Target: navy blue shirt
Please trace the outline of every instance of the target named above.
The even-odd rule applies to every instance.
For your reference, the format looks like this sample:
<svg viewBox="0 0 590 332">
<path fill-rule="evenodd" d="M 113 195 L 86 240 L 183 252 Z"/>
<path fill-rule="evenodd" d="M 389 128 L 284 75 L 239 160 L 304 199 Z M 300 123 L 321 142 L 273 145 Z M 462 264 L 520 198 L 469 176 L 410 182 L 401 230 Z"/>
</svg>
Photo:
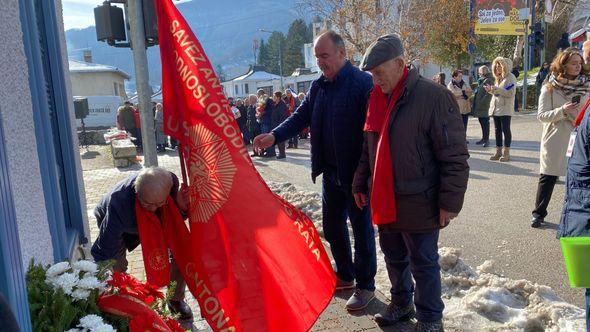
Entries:
<svg viewBox="0 0 590 332">
<path fill-rule="evenodd" d="M 96 262 L 112 259 L 118 259 L 124 254 L 126 249 L 131 251 L 139 245 L 139 238 L 135 210 L 135 202 L 136 196 L 134 184 L 138 174 L 134 174 L 116 184 L 114 188 L 107 194 L 102 199 L 94 210 L 94 214 L 96 218 L 99 229 L 99 234 L 92 247 L 91 253 Z M 173 185 L 170 194 L 175 200 L 178 190 L 179 184 L 177 176 L 171 172 L 173 180 Z"/>
<path fill-rule="evenodd" d="M 290 117 L 272 131 L 276 142 L 282 142 L 296 135 L 309 125 L 311 129 L 311 141 L 312 179 L 314 182 L 317 176 L 327 171 L 333 173 L 338 182 L 343 185 L 351 185 L 353 177 L 361 155 L 363 142 L 363 131 L 366 115 L 368 98 L 373 86 L 371 76 L 355 67 L 348 60 L 332 82 L 328 82 L 323 75 L 313 82 L 304 100 Z"/>
</svg>

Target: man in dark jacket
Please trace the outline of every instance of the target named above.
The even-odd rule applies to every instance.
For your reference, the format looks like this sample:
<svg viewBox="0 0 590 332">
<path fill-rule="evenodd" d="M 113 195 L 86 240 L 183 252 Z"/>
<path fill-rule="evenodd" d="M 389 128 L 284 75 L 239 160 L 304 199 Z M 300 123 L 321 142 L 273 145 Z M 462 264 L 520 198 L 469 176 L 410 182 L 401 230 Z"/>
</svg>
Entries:
<svg viewBox="0 0 590 332">
<path fill-rule="evenodd" d="M 246 112 L 247 114 L 247 127 L 249 132 L 249 136 L 252 141 L 254 137 L 260 134 L 260 124 L 256 118 L 256 107 L 257 99 L 256 95 L 251 94 L 248 98 L 249 100 L 249 105 Z M 256 153 L 255 151 L 255 155 L 257 155 Z"/>
<path fill-rule="evenodd" d="M 272 129 L 272 115 L 274 104 L 272 98 L 268 97 L 263 89 L 259 89 L 257 92 L 258 100 L 257 110 L 261 115 L 260 119 L 261 131 L 263 133 L 270 133 Z M 262 154 L 262 156 L 268 158 L 275 157 L 276 153 L 274 148 L 267 148 Z"/>
<path fill-rule="evenodd" d="M 370 45 L 361 63 L 361 69 L 372 73 L 376 85 L 370 98 L 366 128 L 371 126 L 369 118 L 376 114 L 384 132 L 366 131 L 362 156 L 355 175 L 353 190 L 356 202 L 360 206 L 368 205 L 369 187 L 372 186 L 371 205 L 374 221 L 379 224 L 380 245 L 384 254 L 391 285 L 391 303 L 385 311 L 374 316 L 378 325 L 388 325 L 418 316 L 417 331 L 443 331 L 442 314 L 444 306 L 441 296 L 440 268 L 438 262 L 438 246 L 439 230 L 447 225 L 461 210 L 469 176 L 468 156 L 464 128 L 457 103 L 452 94 L 443 86 L 421 77 L 416 69 L 406 67 L 402 43 L 397 35 L 385 35 Z M 373 103 L 377 93 L 386 101 L 380 104 Z M 379 220 L 381 216 L 391 216 L 391 220 Z M 370 181 L 372 175 L 380 181 Z M 389 175 L 390 183 L 383 185 Z M 372 105 L 383 105 L 375 110 Z M 412 275 L 416 283 L 415 293 Z"/>
<path fill-rule="evenodd" d="M 471 116 L 478 118 L 482 131 L 482 139 L 476 142 L 476 145 L 483 145 L 483 147 L 488 147 L 489 143 L 490 124 L 489 117 L 489 106 L 493 95 L 486 92 L 485 87 L 486 85 L 493 86 L 495 83 L 494 78 L 488 66 L 484 65 L 478 68 L 478 85 L 474 92 Z"/>
<path fill-rule="evenodd" d="M 282 122 L 288 118 L 290 114 L 287 105 L 283 100 L 281 91 L 276 91 L 273 95 L 273 107 L 271 119 L 271 128 L 273 129 L 279 126 Z M 282 159 L 286 158 L 286 150 L 285 141 L 276 143 L 278 148 L 279 152 L 277 159 Z"/>
<path fill-rule="evenodd" d="M 590 107 L 585 107 L 579 118 L 578 128 L 571 156 L 568 161 L 566 180 L 566 188 L 565 199 L 560 223 L 557 234 L 558 237 L 590 237 L 590 131 Z M 586 329 L 590 332 L 590 287 L 585 290 L 586 306 Z M 590 63 L 590 42 L 585 42 L 583 47 L 584 49 L 584 59 L 585 63 Z"/>
<path fill-rule="evenodd" d="M 127 250 L 132 251 L 140 244 L 135 207 L 136 198 L 142 207 L 149 211 L 158 213 L 158 209 L 165 204 L 167 197 L 171 196 L 176 202 L 180 210 L 186 212 L 188 208 L 188 188 L 184 187 L 179 191 L 179 181 L 175 174 L 158 167 L 143 169 L 140 173 L 132 175 L 118 183 L 109 193 L 105 195 L 94 211 L 100 233 L 92 246 L 91 253 L 95 261 L 115 260 L 114 270 L 121 272 L 126 272 L 128 263 L 126 256 Z M 176 264 L 172 262 L 170 272 L 170 279 L 177 282 L 177 288 L 169 303 L 170 309 L 175 313 L 179 313 L 182 319 L 192 319 L 192 311 L 184 301 L 184 291 L 186 285 Z"/>
<path fill-rule="evenodd" d="M 243 102 L 242 99 L 237 99 L 236 103 L 236 107 L 239 111 L 240 112 L 240 116 L 236 119 L 236 121 L 240 130 L 242 134 L 246 145 L 250 144 L 249 131 L 248 133 L 247 126 L 247 108 L 244 104 L 244 100 Z"/>
<path fill-rule="evenodd" d="M 322 173 L 323 209 L 323 229 L 326 239 L 329 243 L 337 268 L 337 290 L 354 288 L 355 279 L 357 289 L 346 304 L 348 310 L 359 310 L 365 308 L 374 297 L 374 277 L 376 273 L 376 258 L 374 232 L 368 208 L 359 209 L 354 202 L 351 189 L 352 179 L 362 151 L 363 131 L 367 100 L 372 84 L 371 76 L 362 72 L 348 61 L 343 40 L 338 34 L 329 31 L 317 37 L 314 43 L 314 53 L 323 75 L 312 83 L 310 89 L 302 103 L 288 119 L 270 133 L 256 137 L 253 144 L 254 148 L 261 149 L 286 140 L 300 132 L 307 126 L 311 126 L 311 143 L 312 181 Z M 347 223 L 349 217 L 353 229 L 355 253 L 353 260 Z"/>
</svg>

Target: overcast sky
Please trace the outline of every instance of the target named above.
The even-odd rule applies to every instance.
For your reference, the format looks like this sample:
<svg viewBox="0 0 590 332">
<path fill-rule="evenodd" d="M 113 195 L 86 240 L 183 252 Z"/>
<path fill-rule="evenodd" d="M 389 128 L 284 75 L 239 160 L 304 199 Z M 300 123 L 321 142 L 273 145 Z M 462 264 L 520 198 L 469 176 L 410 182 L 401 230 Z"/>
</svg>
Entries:
<svg viewBox="0 0 590 332">
<path fill-rule="evenodd" d="M 97 6 L 102 4 L 104 0 L 62 0 L 64 21 L 65 30 L 76 28 L 85 28 L 94 25 L 94 14 L 93 9 Z M 191 0 L 185 0 L 183 1 L 173 1 L 176 3 L 186 2 Z"/>
</svg>

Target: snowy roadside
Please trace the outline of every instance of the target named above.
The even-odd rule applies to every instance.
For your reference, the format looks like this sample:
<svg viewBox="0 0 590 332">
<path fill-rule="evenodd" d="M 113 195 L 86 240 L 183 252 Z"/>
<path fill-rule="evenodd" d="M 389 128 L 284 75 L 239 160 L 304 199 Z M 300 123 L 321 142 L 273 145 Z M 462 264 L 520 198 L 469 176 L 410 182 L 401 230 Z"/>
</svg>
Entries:
<svg viewBox="0 0 590 332">
<path fill-rule="evenodd" d="M 487 261 L 474 269 L 463 262 L 460 249 L 443 247 L 439 249 L 440 258 L 443 299 L 445 303 L 444 320 L 446 330 L 457 331 L 583 331 L 585 327 L 585 312 L 580 308 L 566 302 L 559 298 L 550 287 L 537 284 L 527 280 L 513 280 L 494 273 L 494 261 Z M 300 191 L 292 184 L 269 182 L 271 190 L 285 199 L 305 213 L 312 219 L 319 233 L 323 237 L 321 205 L 321 196 L 318 192 Z M 377 289 L 389 297 L 389 281 L 382 252 L 378 244 L 378 234 L 376 234 L 378 268 L 377 266 L 376 285 Z"/>
</svg>

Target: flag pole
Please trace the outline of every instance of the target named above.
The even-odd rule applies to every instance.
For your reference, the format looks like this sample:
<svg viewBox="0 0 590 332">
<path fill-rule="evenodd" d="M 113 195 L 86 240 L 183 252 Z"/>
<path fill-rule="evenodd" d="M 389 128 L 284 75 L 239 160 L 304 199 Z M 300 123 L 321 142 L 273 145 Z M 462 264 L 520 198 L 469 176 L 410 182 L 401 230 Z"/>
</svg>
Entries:
<svg viewBox="0 0 590 332">
<path fill-rule="evenodd" d="M 186 165 L 183 152 L 183 146 L 179 143 L 178 147 L 178 151 L 180 162 L 180 166 L 182 175 L 182 179 L 184 184 L 189 185 L 187 175 L 186 169 Z"/>
</svg>

